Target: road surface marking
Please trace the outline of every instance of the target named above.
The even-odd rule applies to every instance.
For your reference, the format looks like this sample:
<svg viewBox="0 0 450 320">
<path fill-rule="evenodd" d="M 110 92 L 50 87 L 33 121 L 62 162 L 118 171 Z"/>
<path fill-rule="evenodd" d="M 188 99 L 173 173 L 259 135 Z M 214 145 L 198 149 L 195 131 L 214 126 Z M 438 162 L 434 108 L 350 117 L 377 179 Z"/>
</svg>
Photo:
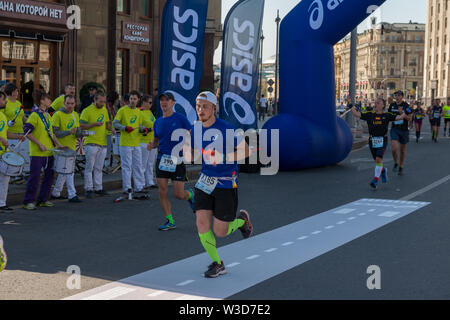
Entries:
<svg viewBox="0 0 450 320">
<path fill-rule="evenodd" d="M 386 217 L 391 218 L 395 216 L 400 214 L 400 212 L 387 211 L 383 213 L 378 215 L 378 216 L 382 217 Z"/>
<path fill-rule="evenodd" d="M 351 213 L 355 211 L 355 209 L 341 209 L 341 210 L 334 212 L 337 214 L 347 214 Z"/>
<path fill-rule="evenodd" d="M 178 284 L 177 285 L 177 286 L 182 287 L 182 286 L 186 286 L 196 281 L 194 280 L 188 280 L 183 282 L 182 282 Z"/>
<path fill-rule="evenodd" d="M 163 298 L 167 300 L 173 300 L 185 296 L 210 299 L 225 299 L 301 265 L 306 262 L 321 256 L 385 226 L 429 205 L 429 203 L 417 203 L 417 209 L 411 208 L 411 203 L 407 203 L 404 208 L 393 210 L 399 203 L 395 201 L 371 199 L 363 199 L 344 206 L 327 211 L 283 227 L 219 248 L 219 254 L 225 260 L 240 264 L 236 266 L 225 275 L 213 280 L 204 278 L 200 273 L 201 266 L 209 264 L 210 259 L 206 251 L 198 255 L 147 271 L 113 283 L 69 297 L 66 300 L 79 300 L 88 297 L 105 297 L 110 299 L 120 293 L 119 299 L 156 299 L 148 295 L 156 290 L 166 292 Z M 287 237 L 294 234 L 310 234 L 316 230 L 323 230 L 327 226 L 341 224 L 330 232 L 323 232 L 317 237 L 309 237 L 307 241 L 298 241 L 272 253 L 260 256 L 253 254 L 268 248 L 267 244 L 293 242 Z M 335 212 L 342 210 L 352 210 L 354 216 L 372 209 L 376 211 L 365 216 L 348 223 L 339 219 Z M 112 296 L 110 290 L 119 287 L 131 287 L 128 294 L 123 295 L 125 291 L 115 292 Z M 386 214 L 386 212 L 398 212 L 398 214 Z M 303 240 L 308 237 L 304 236 L 297 238 Z M 389 205 L 381 208 L 377 205 Z M 184 283 L 184 287 L 177 285 Z M 189 283 L 185 279 L 191 279 Z"/>
<path fill-rule="evenodd" d="M 156 297 L 164 294 L 168 292 L 166 291 L 157 291 L 155 292 L 154 292 L 150 294 L 146 295 L 149 297 Z"/>
<path fill-rule="evenodd" d="M 237 266 L 241 264 L 242 263 L 236 262 L 234 263 L 232 263 L 226 266 L 226 268 L 232 268 Z"/>
<path fill-rule="evenodd" d="M 402 198 L 399 200 L 404 200 L 408 201 L 413 199 L 436 188 L 445 183 L 449 181 L 450 181 L 450 175 L 447 176 L 420 190 Z"/>
<path fill-rule="evenodd" d="M 347 219 L 351 221 L 356 219 L 356 217 L 350 217 Z"/>
<path fill-rule="evenodd" d="M 328 226 L 324 228 L 328 230 L 330 229 L 333 229 L 335 227 L 332 225 Z"/>
<path fill-rule="evenodd" d="M 274 252 L 279 249 L 276 248 L 273 248 L 266 250 L 263 252 L 270 253 Z"/>
<path fill-rule="evenodd" d="M 296 239 L 300 240 L 304 240 L 308 238 L 308 236 L 303 236 Z"/>
<path fill-rule="evenodd" d="M 322 231 L 315 231 L 310 234 L 315 235 L 322 233 Z"/>
<path fill-rule="evenodd" d="M 111 300 L 130 293 L 136 291 L 136 289 L 133 289 L 125 287 L 115 287 L 115 288 L 90 296 L 87 297 L 82 300 Z"/>
<path fill-rule="evenodd" d="M 285 246 L 289 246 L 295 243 L 293 242 L 285 242 L 287 243 L 282 244 L 282 246 L 287 247 Z"/>
</svg>

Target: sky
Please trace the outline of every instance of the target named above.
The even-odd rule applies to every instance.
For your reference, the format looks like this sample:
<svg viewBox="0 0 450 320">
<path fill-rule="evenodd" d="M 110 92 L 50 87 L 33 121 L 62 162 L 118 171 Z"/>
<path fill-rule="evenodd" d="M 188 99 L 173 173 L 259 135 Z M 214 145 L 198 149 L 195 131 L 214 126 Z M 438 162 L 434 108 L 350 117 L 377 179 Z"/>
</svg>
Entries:
<svg viewBox="0 0 450 320">
<path fill-rule="evenodd" d="M 392 23 L 397 22 L 402 23 L 406 23 L 412 20 L 413 22 L 424 23 L 426 22 L 426 16 L 427 0 L 388 0 L 381 6 L 381 17 L 384 22 Z M 266 60 L 275 54 L 276 42 L 276 25 L 275 21 L 277 14 L 277 9 L 280 9 L 280 17 L 282 18 L 301 1 L 297 0 L 265 0 L 265 13 L 264 17 L 263 30 L 265 38 L 264 43 L 264 52 L 263 59 Z M 223 23 L 228 12 L 231 8 L 238 0 L 222 0 L 222 23 Z M 221 60 L 222 44 L 220 44 L 218 49 L 215 54 L 214 63 L 220 63 Z"/>
</svg>

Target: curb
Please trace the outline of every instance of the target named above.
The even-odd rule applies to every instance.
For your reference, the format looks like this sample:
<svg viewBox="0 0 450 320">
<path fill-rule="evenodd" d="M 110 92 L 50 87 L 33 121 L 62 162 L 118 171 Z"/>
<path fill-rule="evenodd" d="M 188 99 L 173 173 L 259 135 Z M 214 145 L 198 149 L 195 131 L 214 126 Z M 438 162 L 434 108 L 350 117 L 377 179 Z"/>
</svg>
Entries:
<svg viewBox="0 0 450 320">
<path fill-rule="evenodd" d="M 23 200 L 25 196 L 25 191 L 13 194 L 8 194 L 7 202 L 8 206 L 18 206 L 23 204 Z M 122 188 L 122 179 L 116 180 L 111 181 L 103 182 L 103 189 L 106 191 L 116 191 Z M 187 174 L 189 181 L 197 181 L 200 175 L 201 167 L 194 166 L 187 168 Z M 78 195 L 84 195 L 84 184 L 78 184 L 75 186 Z M 61 195 L 67 196 L 66 187 Z"/>
</svg>

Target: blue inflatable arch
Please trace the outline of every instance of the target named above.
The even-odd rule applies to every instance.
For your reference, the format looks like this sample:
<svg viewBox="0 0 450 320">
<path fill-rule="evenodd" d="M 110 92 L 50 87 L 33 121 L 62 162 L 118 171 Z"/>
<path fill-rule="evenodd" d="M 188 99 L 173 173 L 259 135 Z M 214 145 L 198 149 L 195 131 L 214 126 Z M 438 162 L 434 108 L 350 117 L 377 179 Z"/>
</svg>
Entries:
<svg viewBox="0 0 450 320">
<path fill-rule="evenodd" d="M 346 158 L 352 149 L 353 139 L 351 131 L 348 125 L 336 115 L 335 94 L 334 57 L 333 46 L 362 22 L 379 6 L 386 0 L 303 0 L 283 19 L 280 32 L 280 114 L 267 122 L 263 129 L 280 129 L 280 169 L 284 171 L 291 171 L 337 164 Z"/>
</svg>

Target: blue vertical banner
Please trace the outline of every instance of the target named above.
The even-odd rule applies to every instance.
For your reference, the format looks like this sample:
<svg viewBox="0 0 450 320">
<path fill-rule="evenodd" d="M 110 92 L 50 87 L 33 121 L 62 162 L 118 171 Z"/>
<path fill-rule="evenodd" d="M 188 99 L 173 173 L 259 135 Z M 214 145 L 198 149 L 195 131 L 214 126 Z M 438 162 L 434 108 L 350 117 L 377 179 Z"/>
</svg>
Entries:
<svg viewBox="0 0 450 320">
<path fill-rule="evenodd" d="M 259 80 L 260 52 L 260 41 L 261 35 L 265 1 L 263 0 L 240 0 L 230 11 L 227 16 L 225 22 L 223 36 L 223 43 L 220 98 L 220 118 L 230 123 L 235 127 L 245 130 L 252 129 L 257 129 L 256 97 L 257 93 Z"/>
<path fill-rule="evenodd" d="M 159 94 L 168 91 L 174 95 L 176 102 L 175 111 L 185 115 L 192 124 L 197 120 L 197 116 L 195 108 L 196 98 L 200 90 L 200 85 L 203 73 L 204 41 L 208 7 L 208 0 L 168 0 L 163 11 L 161 39 L 159 78 Z M 158 114 L 160 117 L 161 113 L 158 100 Z"/>
</svg>

